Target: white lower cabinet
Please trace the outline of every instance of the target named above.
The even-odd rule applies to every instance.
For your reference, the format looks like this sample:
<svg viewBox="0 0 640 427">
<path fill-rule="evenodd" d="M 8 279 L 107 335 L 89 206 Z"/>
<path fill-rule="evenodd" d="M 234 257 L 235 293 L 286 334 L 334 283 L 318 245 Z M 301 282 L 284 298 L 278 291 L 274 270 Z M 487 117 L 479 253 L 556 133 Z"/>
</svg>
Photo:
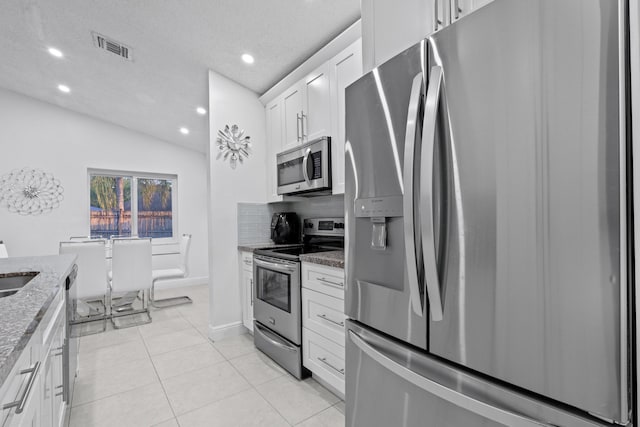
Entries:
<svg viewBox="0 0 640 427">
<path fill-rule="evenodd" d="M 345 347 L 341 346 L 330 340 L 306 328 L 303 328 L 303 365 L 312 372 L 314 377 L 316 377 L 327 383 L 332 387 L 343 397 L 345 392 Z"/>
<path fill-rule="evenodd" d="M 330 386 L 344 398 L 345 388 L 344 376 L 345 372 L 345 321 L 346 317 L 344 313 L 344 270 L 311 263 L 303 262 L 301 267 L 302 275 L 302 314 L 303 336 L 303 365 L 312 372 L 313 376 L 321 380 Z"/>
<path fill-rule="evenodd" d="M 6 380 L 0 387 L 0 408 L 2 408 L 0 426 L 5 427 L 59 427 L 64 425 L 66 404 L 63 399 L 64 385 L 63 365 L 64 361 L 63 353 L 65 342 L 66 312 L 65 308 L 64 291 L 60 290 L 58 294 L 53 300 L 50 306 Z"/>
<path fill-rule="evenodd" d="M 244 251 L 240 253 L 240 282 L 242 299 L 243 325 L 253 334 L 253 322 L 254 318 L 253 313 L 253 301 L 254 297 L 253 292 L 254 287 L 253 284 L 253 252 Z"/>
</svg>

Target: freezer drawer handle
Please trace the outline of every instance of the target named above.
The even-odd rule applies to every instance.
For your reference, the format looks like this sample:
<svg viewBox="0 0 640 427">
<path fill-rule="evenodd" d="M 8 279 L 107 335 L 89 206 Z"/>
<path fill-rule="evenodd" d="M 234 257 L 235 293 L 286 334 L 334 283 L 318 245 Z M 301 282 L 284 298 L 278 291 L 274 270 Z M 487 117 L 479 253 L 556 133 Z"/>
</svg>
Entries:
<svg viewBox="0 0 640 427">
<path fill-rule="evenodd" d="M 317 359 L 324 364 L 330 368 L 334 370 L 339 373 L 339 374 L 344 375 L 344 367 L 343 369 L 339 369 L 331 364 L 327 361 L 326 357 L 318 357 Z"/>
<path fill-rule="evenodd" d="M 350 330 L 349 337 L 354 344 L 363 352 L 384 367 L 402 379 L 427 392 L 466 410 L 474 413 L 500 424 L 515 427 L 554 427 L 553 425 L 534 420 L 510 411 L 492 406 L 488 404 L 458 392 L 420 375 L 403 366 L 374 348 L 355 332 Z"/>
<path fill-rule="evenodd" d="M 15 414 L 19 414 L 23 412 L 27 399 L 30 393 L 34 383 L 40 366 L 40 362 L 36 362 L 31 368 L 19 371 L 21 375 L 26 374 L 30 374 L 27 384 L 20 398 L 13 402 L 3 405 L 2 409 L 4 410 L 16 407 Z"/>
<path fill-rule="evenodd" d="M 440 289 L 440 281 L 438 275 L 436 255 L 436 247 L 434 227 L 433 176 L 434 152 L 436 144 L 436 123 L 443 85 L 443 72 L 441 67 L 433 66 L 431 70 L 424 112 L 424 126 L 422 138 L 421 157 L 422 166 L 420 180 L 420 197 L 421 229 L 426 286 L 432 321 L 441 321 L 443 317 L 443 307 Z"/>
<path fill-rule="evenodd" d="M 403 206 L 404 228 L 405 255 L 411 303 L 413 310 L 417 316 L 423 317 L 423 308 L 419 289 L 415 242 L 414 197 L 414 156 L 417 125 L 419 118 L 420 103 L 423 84 L 423 74 L 419 73 L 414 78 L 412 86 L 408 109 L 405 143 L 403 181 L 404 192 L 403 193 Z"/>
<path fill-rule="evenodd" d="M 341 327 L 344 327 L 344 322 L 338 322 L 329 318 L 329 317 L 324 314 L 317 314 L 316 316 L 324 320 L 334 324 Z"/>
<path fill-rule="evenodd" d="M 256 322 L 254 330 L 258 332 L 262 337 L 273 345 L 279 348 L 292 352 L 296 352 L 298 348 L 288 346 L 273 334 L 268 332 L 264 329 Z"/>
</svg>

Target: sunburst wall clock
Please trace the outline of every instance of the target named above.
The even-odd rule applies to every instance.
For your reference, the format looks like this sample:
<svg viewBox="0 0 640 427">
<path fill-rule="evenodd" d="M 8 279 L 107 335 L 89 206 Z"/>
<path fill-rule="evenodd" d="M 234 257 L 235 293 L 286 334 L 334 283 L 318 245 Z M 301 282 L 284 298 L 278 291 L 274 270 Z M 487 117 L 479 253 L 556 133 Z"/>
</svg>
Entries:
<svg viewBox="0 0 640 427">
<path fill-rule="evenodd" d="M 236 168 L 238 162 L 243 163 L 244 158 L 248 157 L 251 151 L 251 144 L 250 137 L 244 135 L 244 130 L 240 130 L 238 126 L 234 125 L 230 127 L 227 124 L 224 129 L 218 131 L 218 135 L 216 139 L 216 143 L 219 150 L 218 154 L 216 158 L 225 160 L 228 158 L 230 162 L 230 166 L 234 169 Z"/>
<path fill-rule="evenodd" d="M 64 190 L 59 181 L 54 178 L 52 174 L 36 169 L 26 167 L 19 170 L 15 170 L 0 177 L 0 205 L 5 207 L 11 212 L 17 213 L 21 215 L 37 215 L 49 212 L 58 207 L 63 199 L 63 194 Z"/>
</svg>

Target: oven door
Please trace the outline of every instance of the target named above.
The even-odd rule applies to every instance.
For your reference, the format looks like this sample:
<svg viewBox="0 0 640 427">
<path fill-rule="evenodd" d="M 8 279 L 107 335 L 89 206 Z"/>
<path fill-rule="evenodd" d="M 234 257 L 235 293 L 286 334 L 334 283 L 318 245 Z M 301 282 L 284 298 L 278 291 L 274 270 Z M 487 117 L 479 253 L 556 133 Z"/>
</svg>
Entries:
<svg viewBox="0 0 640 427">
<path fill-rule="evenodd" d="M 278 187 L 277 192 L 279 195 L 288 194 L 292 194 L 311 191 L 331 190 L 330 143 L 330 137 L 324 137 L 298 147 L 294 149 L 277 154 L 277 175 Z"/>
<path fill-rule="evenodd" d="M 255 290 L 254 316 L 257 321 L 297 345 L 301 345 L 301 318 L 300 313 L 301 307 L 300 298 L 300 262 L 255 255 L 253 264 L 253 273 Z"/>
</svg>

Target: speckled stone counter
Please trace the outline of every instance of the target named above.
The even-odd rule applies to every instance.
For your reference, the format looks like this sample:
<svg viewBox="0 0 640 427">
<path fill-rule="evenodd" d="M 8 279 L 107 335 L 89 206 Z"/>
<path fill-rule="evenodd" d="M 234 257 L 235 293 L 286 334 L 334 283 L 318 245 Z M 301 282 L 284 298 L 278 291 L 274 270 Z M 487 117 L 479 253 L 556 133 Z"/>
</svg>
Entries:
<svg viewBox="0 0 640 427">
<path fill-rule="evenodd" d="M 300 255 L 300 260 L 303 262 L 308 262 L 338 268 L 344 268 L 344 251 L 335 251 L 319 252 L 310 254 L 306 254 Z"/>
<path fill-rule="evenodd" d="M 258 249 L 269 249 L 280 248 L 300 246 L 300 244 L 276 244 L 272 242 L 267 242 L 263 243 L 247 244 L 238 245 L 238 250 L 243 251 L 249 252 L 253 252 Z"/>
<path fill-rule="evenodd" d="M 32 336 L 50 305 L 59 290 L 64 288 L 64 280 L 71 271 L 75 260 L 75 255 L 62 255 L 58 256 L 28 257 L 17 257 L 0 259 L 0 277 L 5 277 L 8 273 L 29 272 L 39 272 L 34 278 L 15 294 L 0 298 L 0 385 L 4 382 Z"/>
</svg>

